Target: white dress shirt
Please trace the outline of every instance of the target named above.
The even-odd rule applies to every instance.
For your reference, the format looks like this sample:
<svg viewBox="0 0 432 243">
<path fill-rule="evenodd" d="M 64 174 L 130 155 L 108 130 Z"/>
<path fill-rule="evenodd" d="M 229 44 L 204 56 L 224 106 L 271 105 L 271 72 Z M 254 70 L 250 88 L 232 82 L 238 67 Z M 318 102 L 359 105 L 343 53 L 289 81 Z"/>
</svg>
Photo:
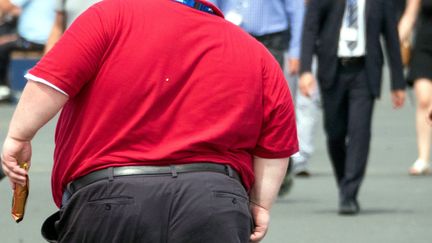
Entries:
<svg viewBox="0 0 432 243">
<path fill-rule="evenodd" d="M 366 55 L 366 29 L 365 22 L 366 24 L 365 9 L 365 0 L 357 0 L 358 22 L 358 28 L 354 29 L 349 27 L 348 18 L 348 12 L 346 7 L 344 15 L 342 26 L 340 30 L 340 33 L 338 49 L 338 57 L 358 57 Z M 357 40 L 357 46 L 352 50 L 349 49 L 348 44 L 349 41 L 353 41 Z"/>
</svg>

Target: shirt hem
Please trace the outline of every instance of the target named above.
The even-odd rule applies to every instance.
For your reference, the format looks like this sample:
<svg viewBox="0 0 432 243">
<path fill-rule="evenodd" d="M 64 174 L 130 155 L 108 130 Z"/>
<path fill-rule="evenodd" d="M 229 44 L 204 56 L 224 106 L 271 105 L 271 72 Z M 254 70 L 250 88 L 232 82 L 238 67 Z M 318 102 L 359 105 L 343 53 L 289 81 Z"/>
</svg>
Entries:
<svg viewBox="0 0 432 243">
<path fill-rule="evenodd" d="M 44 79 L 36 76 L 32 74 L 28 73 L 27 74 L 23 76 L 28 80 L 32 80 L 32 81 L 44 84 L 52 88 L 69 97 L 69 95 L 64 91 L 55 85 Z"/>
<path fill-rule="evenodd" d="M 254 151 L 254 153 L 253 154 L 259 157 L 270 159 L 287 158 L 299 151 L 298 147 L 288 150 L 282 151 L 277 152 L 273 151 L 262 150 L 262 149 Z"/>
</svg>

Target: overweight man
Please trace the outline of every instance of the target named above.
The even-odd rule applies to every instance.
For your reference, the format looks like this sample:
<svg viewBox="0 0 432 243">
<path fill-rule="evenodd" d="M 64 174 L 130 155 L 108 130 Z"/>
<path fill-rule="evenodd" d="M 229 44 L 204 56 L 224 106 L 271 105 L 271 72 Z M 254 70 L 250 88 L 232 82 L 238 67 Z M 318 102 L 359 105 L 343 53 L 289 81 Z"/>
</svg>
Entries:
<svg viewBox="0 0 432 243">
<path fill-rule="evenodd" d="M 252 37 L 236 26 L 224 20 L 222 13 L 214 6 L 204 1 L 192 0 L 105 0 L 92 6 L 77 19 L 53 48 L 26 76 L 28 81 L 12 119 L 2 152 L 2 168 L 14 186 L 25 183 L 27 172 L 19 167 L 20 162 L 31 162 L 31 141 L 39 129 L 61 110 L 56 130 L 52 186 L 54 202 L 61 209 L 44 223 L 44 235 L 48 240 L 62 242 L 218 242 L 260 242 L 268 229 L 270 211 L 287 168 L 288 158 L 298 150 L 295 120 L 290 92 L 278 63 L 267 50 Z"/>
</svg>

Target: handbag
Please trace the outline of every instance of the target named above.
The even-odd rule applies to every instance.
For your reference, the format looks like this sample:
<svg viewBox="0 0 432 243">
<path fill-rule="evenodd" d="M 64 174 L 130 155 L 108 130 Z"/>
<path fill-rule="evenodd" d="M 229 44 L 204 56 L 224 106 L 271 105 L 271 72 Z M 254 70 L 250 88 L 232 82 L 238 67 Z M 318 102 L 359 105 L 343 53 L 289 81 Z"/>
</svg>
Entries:
<svg viewBox="0 0 432 243">
<path fill-rule="evenodd" d="M 404 67 L 407 67 L 409 64 L 411 59 L 412 53 L 411 54 L 412 49 L 410 41 L 403 41 L 400 46 L 401 51 L 402 63 Z"/>
</svg>

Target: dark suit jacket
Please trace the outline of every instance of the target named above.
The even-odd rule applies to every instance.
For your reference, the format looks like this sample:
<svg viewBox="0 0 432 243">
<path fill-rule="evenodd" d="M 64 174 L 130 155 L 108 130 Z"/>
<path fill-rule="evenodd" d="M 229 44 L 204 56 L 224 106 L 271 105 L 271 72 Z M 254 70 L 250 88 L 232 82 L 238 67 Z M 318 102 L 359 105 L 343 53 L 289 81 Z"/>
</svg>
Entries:
<svg viewBox="0 0 432 243">
<path fill-rule="evenodd" d="M 301 63 L 301 73 L 307 72 L 311 71 L 312 56 L 316 54 L 318 58 L 318 72 L 317 74 L 321 89 L 325 89 L 331 87 L 335 80 L 338 66 L 338 59 L 337 55 L 340 29 L 342 24 L 346 0 L 310 0 L 308 6 L 305 18 L 302 40 Z M 376 97 L 380 96 L 382 74 L 383 58 L 383 54 L 380 42 L 381 35 L 383 35 L 386 45 L 392 81 L 391 86 L 392 90 L 405 88 L 406 84 L 403 78 L 403 70 L 402 66 L 396 18 L 393 8 L 393 4 L 391 0 L 366 0 L 365 12 L 366 20 L 366 57 L 365 64 L 369 85 L 374 96 Z"/>
</svg>

